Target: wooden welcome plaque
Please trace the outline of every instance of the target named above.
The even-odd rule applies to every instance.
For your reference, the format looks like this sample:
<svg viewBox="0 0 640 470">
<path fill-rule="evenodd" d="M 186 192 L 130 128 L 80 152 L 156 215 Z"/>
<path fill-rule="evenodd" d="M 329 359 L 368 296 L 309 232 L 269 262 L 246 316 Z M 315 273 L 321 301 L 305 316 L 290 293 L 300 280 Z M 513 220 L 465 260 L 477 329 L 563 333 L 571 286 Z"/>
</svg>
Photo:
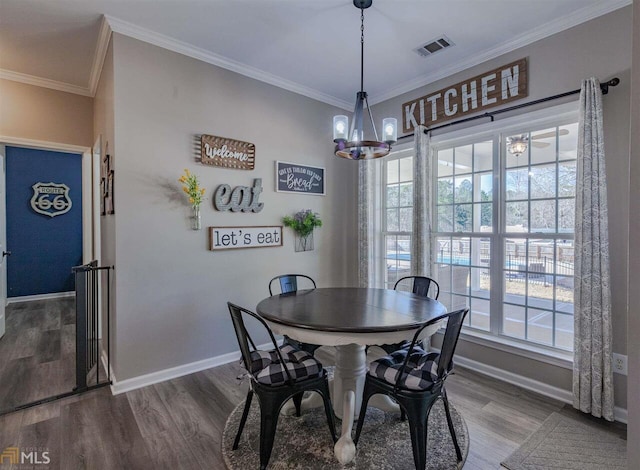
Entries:
<svg viewBox="0 0 640 470">
<path fill-rule="evenodd" d="M 201 162 L 206 165 L 235 169 L 246 170 L 253 170 L 255 161 L 255 145 L 251 143 L 245 142 L 223 137 L 208 135 L 201 135 Z"/>
</svg>

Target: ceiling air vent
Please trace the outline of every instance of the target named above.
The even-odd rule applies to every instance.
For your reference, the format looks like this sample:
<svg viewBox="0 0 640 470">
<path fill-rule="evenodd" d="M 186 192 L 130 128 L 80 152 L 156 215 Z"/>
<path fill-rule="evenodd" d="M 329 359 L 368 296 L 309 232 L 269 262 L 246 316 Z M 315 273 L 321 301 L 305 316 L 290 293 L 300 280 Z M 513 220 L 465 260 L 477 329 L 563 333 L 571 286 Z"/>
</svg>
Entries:
<svg viewBox="0 0 640 470">
<path fill-rule="evenodd" d="M 449 38 L 443 35 L 438 38 L 430 41 L 418 47 L 413 50 L 421 56 L 426 57 L 450 47 L 454 45 L 454 44 Z"/>
</svg>

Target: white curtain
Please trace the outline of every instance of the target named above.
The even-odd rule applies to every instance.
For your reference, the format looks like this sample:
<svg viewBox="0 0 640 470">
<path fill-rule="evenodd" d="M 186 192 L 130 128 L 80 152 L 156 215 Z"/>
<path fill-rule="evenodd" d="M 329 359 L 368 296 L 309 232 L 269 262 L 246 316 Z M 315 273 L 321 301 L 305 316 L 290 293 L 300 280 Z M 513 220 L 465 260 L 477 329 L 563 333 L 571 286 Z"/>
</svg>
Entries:
<svg viewBox="0 0 640 470">
<path fill-rule="evenodd" d="M 599 82 L 594 78 L 582 82 L 580 98 L 580 117 L 578 138 L 575 241 L 574 335 L 573 406 L 581 411 L 612 421 L 614 404 L 611 354 L 612 344 L 608 224 L 604 142 L 603 137 L 602 98 Z"/>
<path fill-rule="evenodd" d="M 375 185 L 374 170 L 374 163 L 369 160 L 361 160 L 357 162 L 358 166 L 358 229 L 359 283 L 360 287 L 374 287 L 373 271 L 374 271 L 372 256 L 374 237 L 373 217 L 374 213 L 374 189 Z"/>
<path fill-rule="evenodd" d="M 413 160 L 413 222 L 411 244 L 411 271 L 413 275 L 429 276 L 432 270 L 431 229 L 431 219 L 432 213 L 431 209 L 432 165 L 432 158 L 430 146 L 430 135 L 425 133 L 426 127 L 420 125 L 414 129 L 414 148 L 415 152 Z"/>
</svg>

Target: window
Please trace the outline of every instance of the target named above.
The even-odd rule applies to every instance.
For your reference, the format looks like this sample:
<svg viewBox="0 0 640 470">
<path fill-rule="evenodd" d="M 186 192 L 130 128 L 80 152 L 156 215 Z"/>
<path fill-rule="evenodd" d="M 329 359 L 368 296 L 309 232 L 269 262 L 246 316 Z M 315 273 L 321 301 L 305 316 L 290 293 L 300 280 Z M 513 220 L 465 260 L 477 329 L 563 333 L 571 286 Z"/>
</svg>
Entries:
<svg viewBox="0 0 640 470">
<path fill-rule="evenodd" d="M 432 142 L 433 168 L 432 275 L 440 285 L 440 299 L 450 311 L 469 306 L 470 312 L 465 321 L 465 329 L 528 344 L 569 351 L 573 350 L 573 284 L 576 166 L 578 125 L 575 110 L 557 112 L 557 108 L 516 118 L 522 124 L 506 121 L 485 126 L 483 132 L 476 128 L 434 138 Z M 410 274 L 413 203 L 413 148 L 395 152 L 378 164 L 378 184 L 381 189 L 376 204 L 379 209 L 379 228 L 377 282 L 387 288 L 393 288 L 397 279 Z M 517 157 L 508 151 L 507 143 L 513 136 L 527 140 L 527 149 Z"/>
<path fill-rule="evenodd" d="M 397 280 L 402 277 L 410 274 L 410 265 L 411 239 L 413 211 L 413 151 L 405 150 L 396 153 L 383 161 L 383 196 L 382 200 L 383 210 L 383 244 L 385 252 L 383 259 L 385 263 L 384 274 L 384 288 L 393 288 Z"/>
<path fill-rule="evenodd" d="M 555 348 L 571 350 L 573 346 L 573 278 L 574 246 L 573 239 L 576 173 L 577 122 L 570 122 L 540 127 L 520 128 L 515 132 L 498 132 L 471 140 L 454 141 L 436 147 L 434 153 L 436 172 L 434 231 L 435 266 L 434 274 L 441 287 L 440 300 L 452 310 L 467 306 L 471 310 L 465 322 L 466 327 Z M 511 155 L 506 148 L 510 137 L 525 136 L 528 141 L 527 150 L 519 156 Z"/>
</svg>

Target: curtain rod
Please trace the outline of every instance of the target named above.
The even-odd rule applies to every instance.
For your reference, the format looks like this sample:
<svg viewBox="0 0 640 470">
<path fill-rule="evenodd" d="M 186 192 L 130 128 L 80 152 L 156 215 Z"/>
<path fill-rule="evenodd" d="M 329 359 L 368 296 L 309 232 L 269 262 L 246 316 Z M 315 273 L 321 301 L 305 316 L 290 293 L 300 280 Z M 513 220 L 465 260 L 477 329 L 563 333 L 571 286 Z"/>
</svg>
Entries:
<svg viewBox="0 0 640 470">
<path fill-rule="evenodd" d="M 475 116 L 458 120 L 437 126 L 425 129 L 424 133 L 426 134 L 435 130 L 483 118 L 490 118 L 493 123 L 494 119 L 494 115 L 503 113 L 557 99 L 576 94 L 580 94 L 581 89 L 574 90 L 525 103 L 505 108 Z M 609 88 L 617 86 L 620 82 L 619 78 L 615 77 L 606 82 L 600 84 L 602 94 L 608 94 Z M 398 140 L 414 137 L 414 133 L 411 133 L 398 137 Z"/>
</svg>

